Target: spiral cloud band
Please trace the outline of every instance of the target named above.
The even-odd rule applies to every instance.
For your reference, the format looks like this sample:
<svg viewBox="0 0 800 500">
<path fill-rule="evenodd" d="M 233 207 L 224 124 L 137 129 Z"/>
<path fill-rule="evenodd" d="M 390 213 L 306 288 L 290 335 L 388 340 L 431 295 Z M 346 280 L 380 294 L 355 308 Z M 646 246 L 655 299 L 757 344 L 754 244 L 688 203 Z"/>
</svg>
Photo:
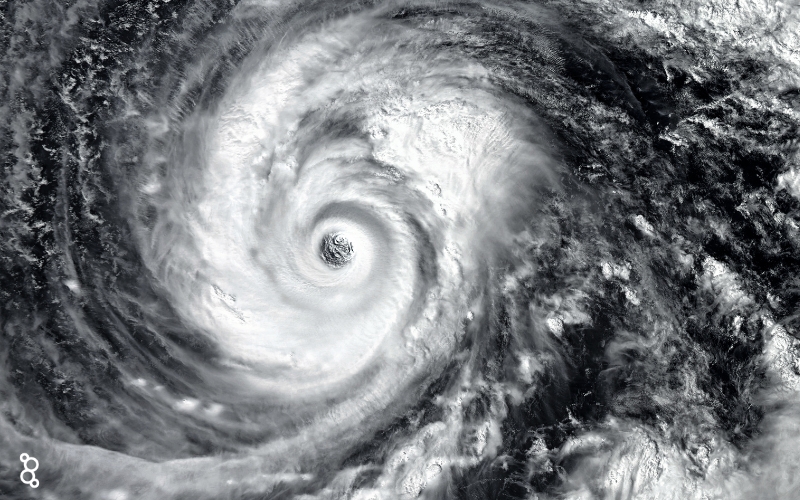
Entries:
<svg viewBox="0 0 800 500">
<path fill-rule="evenodd" d="M 661 2 L 240 1 L 60 2 L 4 3 L 2 149 L 3 159 L 0 373 L 0 493 L 10 498 L 124 499 L 403 498 L 791 498 L 800 494 L 798 317 L 800 214 L 798 15 L 786 5 Z M 19 456 L 37 459 L 36 490 L 19 482 Z"/>
</svg>

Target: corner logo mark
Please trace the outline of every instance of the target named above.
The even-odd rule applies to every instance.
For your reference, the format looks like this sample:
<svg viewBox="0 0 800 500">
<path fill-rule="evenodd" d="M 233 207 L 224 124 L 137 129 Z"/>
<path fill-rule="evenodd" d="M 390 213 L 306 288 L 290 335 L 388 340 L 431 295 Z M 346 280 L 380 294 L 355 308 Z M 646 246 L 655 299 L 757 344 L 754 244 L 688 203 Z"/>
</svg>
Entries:
<svg viewBox="0 0 800 500">
<path fill-rule="evenodd" d="M 39 482 L 36 478 L 35 473 L 39 466 L 39 463 L 37 459 L 28 455 L 27 453 L 20 454 L 20 460 L 23 462 L 24 468 L 20 475 L 20 478 L 23 483 L 29 485 L 33 488 L 37 488 L 39 486 Z M 33 461 L 36 465 L 32 468 L 28 468 L 28 462 Z M 30 473 L 30 479 L 26 481 L 25 476 L 26 473 Z"/>
</svg>

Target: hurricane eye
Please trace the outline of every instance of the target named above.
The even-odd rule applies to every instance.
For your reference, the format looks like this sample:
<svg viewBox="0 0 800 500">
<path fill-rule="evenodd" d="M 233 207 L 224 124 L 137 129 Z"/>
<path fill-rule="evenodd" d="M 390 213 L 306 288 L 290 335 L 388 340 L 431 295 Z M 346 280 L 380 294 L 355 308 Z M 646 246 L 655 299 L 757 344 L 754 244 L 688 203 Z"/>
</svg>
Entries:
<svg viewBox="0 0 800 500">
<path fill-rule="evenodd" d="M 355 254 L 352 242 L 344 235 L 340 233 L 331 233 L 324 236 L 320 246 L 320 257 L 330 267 L 337 269 L 341 268 L 348 264 L 353 258 Z"/>
</svg>

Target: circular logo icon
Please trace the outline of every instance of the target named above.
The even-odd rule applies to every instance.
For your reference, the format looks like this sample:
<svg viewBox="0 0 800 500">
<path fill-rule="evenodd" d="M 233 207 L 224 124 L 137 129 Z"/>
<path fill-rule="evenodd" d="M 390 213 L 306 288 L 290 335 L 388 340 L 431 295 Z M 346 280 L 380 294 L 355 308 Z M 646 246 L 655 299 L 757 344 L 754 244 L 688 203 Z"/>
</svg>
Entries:
<svg viewBox="0 0 800 500">
<path fill-rule="evenodd" d="M 20 454 L 20 459 L 23 463 L 24 469 L 20 474 L 20 478 L 23 483 L 29 485 L 33 488 L 37 488 L 39 486 L 39 482 L 36 478 L 35 473 L 39 466 L 38 460 L 35 458 L 30 456 L 26 453 Z M 34 462 L 34 468 L 29 468 L 29 462 Z M 26 480 L 25 474 L 30 473 L 30 479 Z"/>
</svg>

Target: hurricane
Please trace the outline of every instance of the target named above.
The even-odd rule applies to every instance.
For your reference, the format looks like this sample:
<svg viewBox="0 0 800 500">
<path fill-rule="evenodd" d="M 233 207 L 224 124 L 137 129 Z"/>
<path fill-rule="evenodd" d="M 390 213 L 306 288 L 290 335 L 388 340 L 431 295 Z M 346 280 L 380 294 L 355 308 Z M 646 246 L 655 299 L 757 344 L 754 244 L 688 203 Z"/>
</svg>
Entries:
<svg viewBox="0 0 800 500">
<path fill-rule="evenodd" d="M 0 198 L 0 498 L 93 500 L 246 499 L 800 499 L 800 9 L 789 2 L 700 0 L 596 1 L 94 0 L 1 2 L 0 139 L 2 194 Z"/>
</svg>

